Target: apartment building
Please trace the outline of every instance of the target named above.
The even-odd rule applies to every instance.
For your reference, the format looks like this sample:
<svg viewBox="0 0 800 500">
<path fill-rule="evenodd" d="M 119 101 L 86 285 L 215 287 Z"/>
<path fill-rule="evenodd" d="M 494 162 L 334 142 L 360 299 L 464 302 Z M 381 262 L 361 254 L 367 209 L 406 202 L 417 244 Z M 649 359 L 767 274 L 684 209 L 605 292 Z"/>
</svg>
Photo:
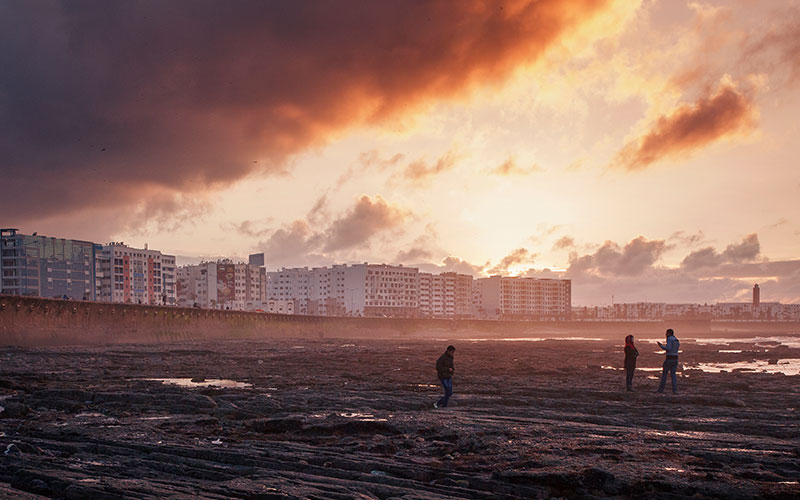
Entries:
<svg viewBox="0 0 800 500">
<path fill-rule="evenodd" d="M 216 262 L 205 262 L 195 265 L 188 265 L 178 268 L 177 275 L 177 290 L 178 304 L 184 307 L 193 307 L 250 311 L 262 310 L 265 302 L 263 290 L 265 274 L 263 268 L 248 264 L 234 262 L 230 260 L 221 260 Z"/>
<path fill-rule="evenodd" d="M 532 320 L 547 319 L 569 319 L 571 315 L 571 280 L 494 276 L 487 278 L 481 278 L 474 281 L 473 300 L 473 317 L 484 319 Z"/>
<path fill-rule="evenodd" d="M 472 276 L 450 272 L 437 275 L 430 273 L 418 273 L 418 313 L 419 317 L 440 318 L 467 318 L 471 316 L 472 302 Z"/>
<path fill-rule="evenodd" d="M 362 264 L 348 267 L 349 280 L 345 280 L 350 292 L 350 305 L 346 304 L 347 310 L 360 315 L 375 317 L 418 317 L 419 310 L 418 269 L 382 264 Z"/>
<path fill-rule="evenodd" d="M 334 316 L 413 317 L 417 315 L 417 269 L 383 264 L 336 265 L 322 268 L 284 268 L 278 271 L 267 273 L 267 301 L 294 301 L 294 314 L 309 315 Z"/>
<path fill-rule="evenodd" d="M 101 247 L 91 242 L 43 236 L 21 234 L 15 228 L 0 229 L 0 293 L 16 295 L 29 295 L 50 298 L 68 298 L 74 300 L 94 300 L 96 296 L 95 278 L 96 280 L 95 257 Z"/>
<path fill-rule="evenodd" d="M 146 244 L 144 249 L 133 248 L 121 242 L 113 242 L 102 246 L 95 263 L 97 278 L 94 289 L 98 292 L 97 301 L 157 305 L 171 305 L 176 303 L 175 272 L 175 257 L 156 250 L 148 249 Z"/>
</svg>

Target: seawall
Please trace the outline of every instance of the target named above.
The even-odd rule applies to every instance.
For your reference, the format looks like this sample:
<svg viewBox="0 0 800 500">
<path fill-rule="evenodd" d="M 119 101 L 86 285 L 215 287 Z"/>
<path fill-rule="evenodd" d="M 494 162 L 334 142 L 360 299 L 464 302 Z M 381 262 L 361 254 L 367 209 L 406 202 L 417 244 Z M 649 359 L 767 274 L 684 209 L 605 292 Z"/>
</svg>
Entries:
<svg viewBox="0 0 800 500">
<path fill-rule="evenodd" d="M 667 327 L 673 327 L 681 336 L 724 335 L 752 332 L 767 334 L 800 332 L 800 323 L 711 322 L 706 320 L 589 322 L 585 321 L 503 321 L 379 318 L 338 318 L 284 315 L 247 312 L 89 302 L 0 295 L 0 345 L 47 346 L 82 344 L 150 343 L 221 339 L 298 338 L 429 338 L 449 339 L 557 336 L 586 336 L 615 338 L 630 333 L 640 336 L 661 336 Z"/>
</svg>

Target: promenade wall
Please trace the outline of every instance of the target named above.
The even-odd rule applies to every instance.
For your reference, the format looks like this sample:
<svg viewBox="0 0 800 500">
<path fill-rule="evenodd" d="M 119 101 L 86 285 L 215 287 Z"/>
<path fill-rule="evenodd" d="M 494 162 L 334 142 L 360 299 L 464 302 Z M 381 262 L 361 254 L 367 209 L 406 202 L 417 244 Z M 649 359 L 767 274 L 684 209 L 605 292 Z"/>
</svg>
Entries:
<svg viewBox="0 0 800 500">
<path fill-rule="evenodd" d="M 702 335 L 713 333 L 761 332 L 765 333 L 800 332 L 799 323 L 727 323 L 703 321 L 635 322 L 537 321 L 496 321 L 386 318 L 335 318 L 123 304 L 118 304 L 0 295 L 0 345 L 45 346 L 84 344 L 149 343 L 220 339 L 303 338 L 426 338 L 449 339 L 534 337 L 544 336 L 583 336 L 615 338 L 630 333 L 640 336 L 662 336 L 666 327 L 673 327 L 681 336 Z"/>
</svg>

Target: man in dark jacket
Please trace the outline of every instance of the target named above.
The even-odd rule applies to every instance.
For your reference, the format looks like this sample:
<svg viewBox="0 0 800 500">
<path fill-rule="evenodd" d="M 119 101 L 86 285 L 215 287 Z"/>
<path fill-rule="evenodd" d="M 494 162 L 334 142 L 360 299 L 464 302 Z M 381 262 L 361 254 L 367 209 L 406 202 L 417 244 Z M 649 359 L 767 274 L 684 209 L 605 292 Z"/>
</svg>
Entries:
<svg viewBox="0 0 800 500">
<path fill-rule="evenodd" d="M 437 403 L 433 403 L 435 408 L 440 408 L 447 407 L 448 401 L 452 394 L 452 376 L 454 372 L 454 357 L 455 347 L 450 345 L 442 355 L 438 359 L 436 365 L 437 374 L 444 389 L 444 395 Z"/>
</svg>

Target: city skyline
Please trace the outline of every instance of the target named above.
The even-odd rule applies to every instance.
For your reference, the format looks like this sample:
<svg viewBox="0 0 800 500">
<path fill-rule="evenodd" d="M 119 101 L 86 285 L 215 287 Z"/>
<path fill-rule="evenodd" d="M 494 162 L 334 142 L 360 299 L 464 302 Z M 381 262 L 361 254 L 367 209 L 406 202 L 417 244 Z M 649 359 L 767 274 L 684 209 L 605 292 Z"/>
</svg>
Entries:
<svg viewBox="0 0 800 500">
<path fill-rule="evenodd" d="M 800 177 L 795 164 L 798 152 L 800 5 L 795 1 L 695 2 L 584 0 L 521 2 L 384 2 L 355 8 L 242 2 L 227 10 L 218 2 L 122 3 L 13 3 L 0 5 L 0 57 L 11 70 L 0 78 L 0 167 L 4 175 L 0 226 L 89 241 L 125 241 L 138 248 L 147 243 L 184 262 L 263 252 L 269 269 L 365 262 L 404 264 L 429 272 L 456 271 L 477 277 L 498 274 L 572 279 L 576 306 L 639 301 L 704 303 L 746 301 L 755 282 L 763 287 L 764 301 L 800 303 Z M 136 33 L 150 42 L 143 45 L 122 33 Z"/>
</svg>

